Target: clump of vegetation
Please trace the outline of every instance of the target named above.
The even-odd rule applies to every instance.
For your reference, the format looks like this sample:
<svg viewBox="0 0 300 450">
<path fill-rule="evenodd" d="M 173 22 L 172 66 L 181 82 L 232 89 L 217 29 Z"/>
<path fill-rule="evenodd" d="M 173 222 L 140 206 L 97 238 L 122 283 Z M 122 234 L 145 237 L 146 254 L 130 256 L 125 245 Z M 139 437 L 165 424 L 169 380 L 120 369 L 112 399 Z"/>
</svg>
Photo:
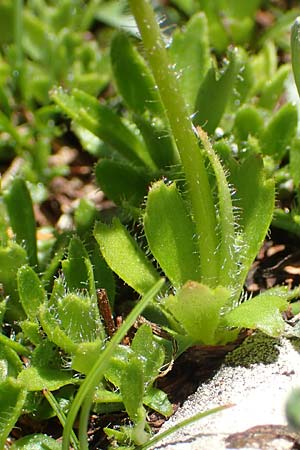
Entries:
<svg viewBox="0 0 300 450">
<path fill-rule="evenodd" d="M 276 287 L 249 299 L 243 291 L 247 273 L 265 238 L 273 217 L 276 189 L 283 197 L 287 180 L 293 180 L 292 189 L 300 183 L 297 167 L 299 145 L 297 108 L 291 103 L 281 103 L 290 71 L 290 64 L 279 64 L 276 45 L 286 50 L 286 28 L 297 11 L 281 13 L 278 22 L 260 37 L 259 50 L 249 55 L 241 45 L 254 45 L 255 13 L 263 2 L 254 0 L 239 8 L 233 2 L 222 0 L 215 3 L 176 0 L 167 8 L 168 16 L 186 25 L 169 36 L 162 35 L 149 0 L 130 0 L 129 4 L 137 25 L 129 29 L 123 2 L 92 0 L 88 2 L 65 0 L 56 5 L 46 0 L 18 1 L 1 3 L 0 99 L 3 107 L 0 113 L 0 162 L 19 161 L 12 179 L 5 178 L 1 188 L 0 205 L 0 282 L 2 286 L 0 308 L 0 447 L 5 448 L 14 425 L 25 415 L 41 421 L 57 417 L 63 429 L 63 443 L 43 434 L 25 436 L 13 442 L 11 449 L 35 447 L 67 450 L 88 448 L 87 428 L 90 414 L 110 414 L 124 410 L 129 418 L 122 424 L 104 429 L 112 448 L 147 449 L 156 441 L 147 422 L 147 410 L 151 409 L 166 417 L 174 411 L 165 393 L 156 387 L 156 380 L 175 358 L 194 345 L 222 345 L 236 340 L 242 329 L 258 329 L 273 339 L 283 333 L 284 323 L 281 314 L 299 291 Z M 48 242 L 42 243 L 35 223 L 34 203 L 46 199 L 50 180 L 59 175 L 68 173 L 68 167 L 47 167 L 54 140 L 69 132 L 96 161 L 95 176 L 100 187 L 119 208 L 111 222 L 103 220 L 94 206 L 83 199 L 75 213 L 73 231 L 61 233 L 51 228 Z M 118 329 L 112 317 L 120 305 L 116 283 L 130 285 L 129 312 Z M 100 34 L 92 33 L 95 20 L 120 28 L 112 37 L 109 54 L 103 47 Z M 297 233 L 297 214 L 277 210 L 274 223 Z M 131 328 L 142 313 L 148 319 L 133 334 Z M 293 48 L 293 65 L 297 80 L 297 44 Z M 80 409 L 79 428 L 76 434 L 72 426 Z M 216 5 L 226 13 L 227 25 L 216 11 Z M 111 30 L 106 30 L 105 39 L 111 40 Z M 108 85 L 115 85 L 115 90 L 104 92 Z M 71 119 L 71 123 L 63 120 L 63 113 Z M 229 42 L 237 47 L 228 49 Z"/>
</svg>

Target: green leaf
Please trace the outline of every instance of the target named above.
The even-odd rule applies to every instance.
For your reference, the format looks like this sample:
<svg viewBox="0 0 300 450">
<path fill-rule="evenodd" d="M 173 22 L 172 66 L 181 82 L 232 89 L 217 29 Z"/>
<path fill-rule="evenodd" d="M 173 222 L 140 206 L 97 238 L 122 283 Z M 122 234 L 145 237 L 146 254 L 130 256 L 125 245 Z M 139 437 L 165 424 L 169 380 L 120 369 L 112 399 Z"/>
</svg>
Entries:
<svg viewBox="0 0 300 450">
<path fill-rule="evenodd" d="M 34 435 L 29 435 L 22 438 L 12 444 L 11 450 L 61 450 L 61 444 L 54 439 L 49 436 L 42 434 L 32 434 Z"/>
<path fill-rule="evenodd" d="M 74 294 L 68 294 L 58 300 L 57 311 L 55 312 L 61 328 L 72 341 L 78 343 L 88 341 L 93 341 L 103 333 L 102 326 L 90 299 L 87 297 L 81 296 Z"/>
<path fill-rule="evenodd" d="M 273 78 L 267 82 L 267 83 L 264 87 L 263 91 L 258 103 L 259 106 L 265 108 L 269 109 L 273 109 L 278 101 L 283 92 L 284 86 L 287 78 L 290 72 L 290 65 L 286 64 L 279 67 L 275 74 Z"/>
<path fill-rule="evenodd" d="M 196 102 L 195 109 L 197 112 L 193 121 L 195 125 L 201 126 L 208 134 L 212 134 L 218 125 L 222 117 L 229 99 L 232 94 L 235 81 L 237 74 L 238 66 L 237 53 L 233 50 L 229 55 L 229 62 L 223 73 L 218 77 L 215 68 L 209 69 L 199 90 Z"/>
<path fill-rule="evenodd" d="M 144 396 L 143 401 L 144 404 L 160 414 L 161 414 L 166 417 L 168 417 L 173 414 L 173 409 L 172 405 L 168 399 L 167 394 L 161 390 L 154 387 L 149 388 Z"/>
<path fill-rule="evenodd" d="M 149 158 L 142 142 L 130 128 L 123 123 L 119 116 L 112 109 L 105 105 L 98 102 L 97 99 L 75 88 L 70 96 L 61 89 L 56 89 L 51 92 L 51 97 L 67 115 L 75 121 L 79 125 L 87 129 L 114 148 L 120 155 L 139 166 L 147 166 Z"/>
<path fill-rule="evenodd" d="M 151 158 L 154 163 L 154 172 L 163 170 L 163 169 L 179 163 L 178 152 L 173 138 L 167 125 L 161 118 L 153 116 L 152 117 L 147 114 L 139 116 L 135 115 L 134 120 L 142 135 L 148 151 Z"/>
<path fill-rule="evenodd" d="M 295 81 L 299 95 L 300 95 L 300 17 L 297 17 L 292 27 L 291 32 L 291 51 L 292 67 Z"/>
<path fill-rule="evenodd" d="M 212 345 L 216 345 L 215 333 L 217 329 L 220 320 L 220 316 L 222 308 L 228 300 L 230 296 L 230 292 L 222 286 L 211 290 L 208 286 L 194 282 L 188 282 L 183 287 L 175 296 L 169 296 L 163 304 L 167 309 L 184 328 L 189 338 L 192 345 L 199 344 Z"/>
<path fill-rule="evenodd" d="M 18 379 L 25 386 L 28 391 L 39 391 L 45 388 L 49 390 L 49 391 L 56 390 L 67 384 L 73 384 L 75 381 L 72 371 L 66 369 L 63 365 L 63 361 L 59 349 L 49 341 L 45 340 L 38 346 L 37 346 L 33 352 L 31 360 L 31 365 L 20 372 Z"/>
<path fill-rule="evenodd" d="M 236 277 L 237 286 L 241 289 L 250 267 L 260 248 L 266 235 L 271 222 L 274 208 L 275 194 L 275 189 L 273 180 L 267 180 L 265 176 L 262 159 L 257 155 L 252 155 L 245 160 L 239 165 L 231 166 L 231 179 L 236 192 L 235 205 L 238 210 L 242 211 L 238 222 L 241 227 L 242 231 L 240 238 L 236 243 L 237 249 L 241 263 L 241 267 L 239 272 Z"/>
<path fill-rule="evenodd" d="M 11 430 L 14 426 L 22 412 L 22 408 L 24 404 L 26 397 L 26 390 L 24 386 L 19 382 L 13 378 L 9 377 L 4 381 L 0 384 L 0 448 L 4 449 L 6 446 L 6 440 Z"/>
<path fill-rule="evenodd" d="M 147 110 L 156 115 L 162 116 L 163 112 L 163 108 L 161 102 L 160 97 L 156 88 L 154 79 L 149 69 L 144 60 L 132 44 L 128 37 L 125 33 L 118 33 L 113 40 L 111 46 L 111 60 L 114 77 L 119 91 L 128 107 L 136 114 L 142 114 Z"/>
<path fill-rule="evenodd" d="M 88 232 L 92 227 L 96 218 L 97 212 L 96 208 L 93 202 L 85 198 L 81 198 L 78 206 L 74 214 L 74 219 L 76 230 L 80 236 Z"/>
<path fill-rule="evenodd" d="M 127 363 L 124 367 L 123 372 L 120 389 L 123 401 L 127 412 L 131 420 L 135 422 L 139 421 L 140 412 L 143 403 L 142 403 L 144 391 L 143 366 L 142 361 L 137 357 L 131 357 Z"/>
<path fill-rule="evenodd" d="M 143 363 L 138 357 L 132 357 L 125 366 L 120 388 L 123 402 L 127 413 L 135 425 L 132 431 L 132 438 L 136 444 L 140 445 L 146 442 L 150 436 L 144 430 L 146 423 L 146 412 L 143 406 L 144 383 L 143 370 Z"/>
<path fill-rule="evenodd" d="M 1 342 L 0 353 L 0 382 L 4 382 L 7 377 L 16 377 L 19 372 L 21 371 L 22 367 L 22 363 L 19 356 L 15 351 L 2 343 Z"/>
<path fill-rule="evenodd" d="M 141 360 L 143 367 L 144 378 L 145 388 L 148 388 L 148 384 L 152 383 L 157 377 L 164 362 L 165 354 L 163 347 L 154 340 L 151 328 L 149 325 L 143 324 L 137 331 L 132 341 L 131 348 L 136 356 Z"/>
<path fill-rule="evenodd" d="M 198 132 L 210 163 L 213 169 L 217 186 L 218 200 L 218 204 L 217 208 L 218 212 L 218 223 L 219 245 L 217 252 L 219 257 L 219 272 L 215 281 L 215 284 L 223 285 L 228 287 L 233 285 L 238 266 L 237 255 L 235 245 L 235 219 L 230 188 L 227 180 L 225 171 L 206 134 L 199 126 L 198 128 Z M 207 261 L 208 266 L 211 261 Z"/>
<path fill-rule="evenodd" d="M 174 183 L 167 187 L 162 180 L 153 184 L 148 196 L 144 218 L 144 224 L 145 232 L 150 249 L 152 253 L 164 271 L 175 287 L 179 287 L 189 280 L 200 280 L 200 262 L 195 243 L 195 230 L 193 224 L 182 199 Z"/>
<path fill-rule="evenodd" d="M 267 291 L 265 293 L 246 301 L 225 315 L 224 319 L 229 327 L 247 328 L 254 329 L 258 329 L 267 334 L 275 337 L 280 335 L 284 331 L 285 323 L 280 313 L 287 308 L 288 304 L 286 299 L 281 295 Z"/>
<path fill-rule="evenodd" d="M 23 266 L 18 270 L 17 275 L 18 289 L 21 303 L 25 312 L 26 312 L 27 316 L 31 321 L 35 322 L 37 319 L 38 310 L 39 306 L 47 300 L 47 295 L 45 291 L 39 278 L 32 268 L 28 266 Z"/>
<path fill-rule="evenodd" d="M 75 353 L 77 346 L 72 340 L 72 339 L 67 336 L 66 332 L 61 329 L 60 326 L 59 320 L 53 316 L 49 310 L 49 306 L 46 302 L 40 307 L 39 314 L 39 319 L 42 327 L 46 334 L 48 339 L 59 347 L 60 347 L 69 353 Z"/>
<path fill-rule="evenodd" d="M 261 149 L 263 154 L 272 156 L 277 162 L 281 161 L 291 144 L 292 139 L 295 137 L 297 127 L 298 119 L 297 106 L 287 102 L 271 119 L 261 137 Z"/>
<path fill-rule="evenodd" d="M 75 292 L 79 290 L 88 290 L 88 272 L 87 267 L 85 262 L 88 257 L 88 254 L 82 242 L 78 237 L 74 236 L 70 241 L 68 251 L 68 259 L 62 261 L 62 267 L 67 286 L 71 292 Z"/>
<path fill-rule="evenodd" d="M 122 225 L 118 219 L 114 219 L 111 227 L 99 222 L 96 224 L 94 234 L 104 258 L 113 271 L 130 286 L 135 289 L 138 293 L 142 294 L 147 292 L 153 284 L 159 280 L 159 275 L 136 242 Z"/>
<path fill-rule="evenodd" d="M 296 187 L 300 186 L 300 169 L 299 171 L 300 163 L 300 140 L 298 137 L 293 140 L 289 153 L 289 168 L 291 176 Z"/>
<path fill-rule="evenodd" d="M 183 95 L 185 98 L 190 112 L 193 114 L 198 91 L 210 66 L 210 55 L 207 20 L 203 13 L 198 13 L 193 16 L 181 31 L 175 31 L 172 37 L 172 42 L 169 51 L 170 57 L 175 66 L 176 71 L 180 76 L 179 80 Z"/>
<path fill-rule="evenodd" d="M 44 389 L 48 389 L 49 391 L 53 391 L 57 390 L 66 385 L 74 383 L 74 379 L 69 373 L 64 370 L 53 369 L 49 369 L 45 367 L 28 367 L 21 372 L 18 378 L 19 381 L 25 386 L 28 391 L 40 391 Z"/>
<path fill-rule="evenodd" d="M 20 267 L 27 263 L 27 258 L 26 251 L 19 245 L 11 241 L 7 247 L 0 247 L 0 278 L 3 285 L 5 295 L 9 295 L 13 301 L 18 299 L 17 286 L 17 282 L 16 273 L 19 267 Z"/>
<path fill-rule="evenodd" d="M 36 229 L 32 201 L 28 189 L 24 180 L 20 178 L 15 178 L 12 182 L 9 190 L 4 196 L 5 204 L 6 204 L 12 228 L 16 236 L 17 243 L 24 245 L 27 253 L 30 265 L 36 268 L 38 263 L 37 257 Z"/>
<path fill-rule="evenodd" d="M 235 118 L 234 126 L 234 130 L 235 134 L 240 141 L 247 141 L 249 136 L 253 136 L 258 137 L 263 129 L 264 123 L 263 118 L 257 108 L 251 105 L 245 105 L 237 111 Z"/>
<path fill-rule="evenodd" d="M 87 375 L 91 370 L 95 363 L 99 357 L 99 352 L 103 344 L 103 340 L 99 339 L 96 339 L 91 342 L 82 342 L 77 345 L 73 352 L 72 357 L 72 369 L 83 374 Z"/>
<path fill-rule="evenodd" d="M 106 291 L 111 307 L 113 307 L 114 303 L 116 287 L 116 284 L 112 270 L 109 268 L 101 253 L 97 244 L 96 243 L 93 252 L 90 256 L 90 259 L 93 266 L 95 283 L 96 290 L 101 288 L 106 290 Z"/>
<path fill-rule="evenodd" d="M 101 159 L 96 166 L 95 173 L 97 182 L 102 190 L 106 193 L 106 195 L 118 205 L 122 205 L 123 202 L 127 202 L 131 205 L 139 207 L 143 200 L 143 199 L 147 192 L 147 187 L 151 178 L 148 173 L 137 168 L 125 162 L 113 160 Z"/>
</svg>

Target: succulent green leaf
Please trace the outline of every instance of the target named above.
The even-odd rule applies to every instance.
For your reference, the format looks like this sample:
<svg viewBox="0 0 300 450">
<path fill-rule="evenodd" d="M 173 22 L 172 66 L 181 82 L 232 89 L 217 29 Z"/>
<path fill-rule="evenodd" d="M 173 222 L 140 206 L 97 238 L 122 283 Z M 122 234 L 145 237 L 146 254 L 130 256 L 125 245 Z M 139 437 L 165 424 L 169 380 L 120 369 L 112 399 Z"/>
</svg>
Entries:
<svg viewBox="0 0 300 450">
<path fill-rule="evenodd" d="M 16 377 L 19 372 L 20 372 L 22 368 L 22 364 L 20 358 L 16 352 L 12 349 L 2 343 L 0 350 L 0 382 L 4 382 L 7 377 Z"/>
<path fill-rule="evenodd" d="M 40 311 L 39 318 L 41 325 L 46 334 L 48 339 L 59 347 L 60 347 L 69 353 L 75 353 L 77 346 L 72 340 L 66 333 L 65 331 L 61 329 L 59 319 L 55 318 L 49 310 L 49 305 L 46 303 L 40 307 Z"/>
<path fill-rule="evenodd" d="M 93 202 L 85 198 L 81 198 L 78 206 L 74 214 L 74 219 L 76 230 L 80 236 L 89 231 L 92 227 L 96 218 L 97 212 L 96 208 Z"/>
<path fill-rule="evenodd" d="M 47 299 L 47 295 L 40 280 L 38 276 L 33 269 L 29 266 L 23 266 L 18 270 L 17 274 L 18 290 L 20 298 L 21 303 L 26 314 L 29 319 L 33 322 L 37 320 L 38 310 L 40 305 L 44 303 Z"/>
<path fill-rule="evenodd" d="M 28 262 L 26 252 L 21 246 L 11 241 L 7 247 L 0 247 L 0 278 L 3 285 L 5 295 L 9 295 L 14 302 L 18 299 L 17 284 L 16 273 L 18 268 L 22 266 Z M 7 307 L 10 307 L 9 303 Z"/>
<path fill-rule="evenodd" d="M 228 300 L 230 296 L 230 291 L 220 286 L 215 289 L 212 289 L 205 285 L 194 282 L 188 282 L 183 287 L 175 296 L 169 296 L 166 300 L 164 304 L 166 308 L 184 328 L 190 339 L 191 345 L 197 344 L 216 345 L 215 333 L 219 323 L 221 310 Z"/>
<path fill-rule="evenodd" d="M 60 325 L 61 329 L 64 330 L 68 337 L 74 342 L 78 343 L 88 341 L 92 341 L 96 339 L 102 331 L 102 326 L 90 299 L 86 297 L 70 293 L 59 299 L 56 312 L 55 313 Z"/>
<path fill-rule="evenodd" d="M 88 374 L 99 357 L 99 353 L 101 350 L 101 346 L 103 345 L 103 341 L 100 339 L 96 339 L 91 342 L 82 342 L 77 345 L 72 355 L 72 369 L 76 371 L 86 375 Z"/>
<path fill-rule="evenodd" d="M 292 27 L 291 32 L 291 51 L 292 67 L 295 81 L 299 95 L 300 95 L 300 17 L 297 17 Z"/>
<path fill-rule="evenodd" d="M 6 446 L 6 440 L 11 430 L 14 426 L 22 412 L 22 408 L 24 404 L 26 397 L 26 390 L 23 384 L 11 377 L 10 377 L 3 381 L 0 385 L 0 448 L 4 449 Z"/>
<path fill-rule="evenodd" d="M 22 330 L 23 334 L 26 339 L 29 339 L 30 342 L 36 346 L 40 344 L 43 338 L 42 333 L 40 328 L 40 324 L 36 321 L 33 322 L 29 320 L 24 320 L 19 323 Z"/>
<path fill-rule="evenodd" d="M 136 114 L 142 114 L 147 110 L 156 115 L 162 115 L 163 109 L 160 98 L 155 83 L 154 79 L 145 61 L 132 44 L 128 36 L 124 33 L 118 33 L 113 40 L 111 46 L 111 60 L 114 77 L 119 91 L 128 107 Z"/>
<path fill-rule="evenodd" d="M 91 264 L 93 265 L 94 275 L 95 284 L 96 290 L 101 288 L 106 290 L 107 295 L 110 302 L 111 306 L 113 306 L 115 297 L 116 285 L 113 272 L 108 266 L 101 253 L 97 244 L 96 243 L 93 252 L 90 256 Z"/>
<path fill-rule="evenodd" d="M 88 259 L 88 254 L 82 242 L 78 237 L 74 236 L 70 241 L 68 251 L 68 259 L 62 261 L 62 267 L 67 286 L 70 291 L 75 292 L 79 290 L 88 290 L 88 272 L 86 264 L 86 259 Z"/>
<path fill-rule="evenodd" d="M 261 149 L 263 154 L 272 156 L 277 161 L 281 161 L 290 146 L 292 141 L 295 136 L 297 127 L 298 119 L 297 106 L 287 102 L 271 119 L 261 137 Z"/>
<path fill-rule="evenodd" d="M 245 105 L 237 111 L 235 118 L 234 126 L 234 130 L 235 134 L 240 141 L 247 141 L 248 137 L 251 136 L 259 137 L 259 136 L 263 129 L 264 124 L 262 116 L 256 107 L 249 105 Z"/>
<path fill-rule="evenodd" d="M 131 161 L 139 166 L 147 166 L 149 157 L 141 141 L 129 127 L 124 124 L 120 118 L 112 109 L 105 105 L 98 102 L 96 98 L 77 89 L 73 90 L 71 96 L 61 89 L 54 89 L 51 94 L 52 98 L 66 114 L 78 124 L 91 132 L 110 145 L 122 156 Z"/>
<path fill-rule="evenodd" d="M 282 94 L 286 80 L 290 72 L 290 65 L 286 64 L 279 67 L 274 76 L 264 87 L 264 89 L 258 103 L 259 106 L 268 109 L 272 110 L 275 106 L 277 102 Z"/>
<path fill-rule="evenodd" d="M 27 253 L 30 265 L 36 268 L 38 263 L 37 258 L 36 228 L 32 202 L 30 194 L 24 180 L 20 178 L 15 178 L 12 182 L 9 190 L 4 196 L 5 204 L 6 204 L 12 228 L 16 236 L 17 243 L 24 245 Z"/>
<path fill-rule="evenodd" d="M 132 357 L 125 366 L 120 388 L 123 402 L 127 413 L 135 425 L 132 431 L 132 438 L 135 443 L 139 445 L 145 443 L 149 437 L 144 429 L 146 424 L 146 413 L 143 404 L 144 385 L 143 368 L 143 363 L 138 357 Z"/>
<path fill-rule="evenodd" d="M 180 75 L 179 80 L 183 95 L 186 100 L 190 112 L 193 113 L 198 92 L 201 84 L 210 66 L 210 55 L 207 20 L 203 13 L 198 13 L 193 16 L 185 26 L 184 30 L 179 31 L 175 31 L 172 37 L 172 42 L 169 51 L 171 60 L 175 65 L 176 72 Z"/>
<path fill-rule="evenodd" d="M 144 396 L 143 401 L 144 404 L 160 414 L 161 414 L 166 417 L 168 417 L 173 414 L 173 409 L 172 405 L 168 399 L 167 394 L 158 388 L 152 387 L 149 388 Z"/>
<path fill-rule="evenodd" d="M 47 389 L 50 391 L 54 391 L 66 385 L 74 383 L 74 378 L 67 372 L 65 370 L 51 369 L 44 367 L 28 367 L 21 372 L 18 378 L 19 381 L 25 386 L 28 391 L 40 391 L 43 389 Z"/>
<path fill-rule="evenodd" d="M 45 388 L 51 391 L 56 390 L 67 384 L 73 384 L 74 380 L 72 371 L 66 369 L 63 365 L 62 358 L 57 347 L 47 340 L 45 340 L 38 346 L 37 346 L 33 352 L 31 360 L 31 365 L 20 372 L 18 380 L 22 382 L 28 391 L 39 391 Z"/>
<path fill-rule="evenodd" d="M 287 300 L 281 295 L 276 295 L 275 294 L 267 291 L 265 293 L 246 301 L 225 315 L 224 319 L 229 327 L 245 328 L 254 329 L 258 329 L 267 334 L 274 337 L 279 336 L 284 330 L 285 324 L 281 314 L 288 306 Z"/>
<path fill-rule="evenodd" d="M 154 340 L 151 328 L 149 325 L 143 324 L 137 331 L 132 342 L 131 347 L 136 357 L 140 359 L 143 365 L 144 378 L 145 388 L 147 388 L 149 383 L 152 383 L 157 377 L 164 362 L 165 354 L 163 347 Z"/>
<path fill-rule="evenodd" d="M 118 219 L 114 219 L 112 225 L 108 226 L 100 222 L 95 225 L 94 235 L 100 247 L 101 253 L 112 270 L 130 286 L 136 290 L 140 294 L 146 293 L 159 279 L 159 275 L 136 242 Z"/>
<path fill-rule="evenodd" d="M 124 365 L 123 371 L 123 375 L 120 388 L 123 401 L 127 412 L 130 418 L 135 422 L 139 419 L 140 410 L 142 407 L 142 402 L 144 391 L 143 364 L 141 360 L 137 357 L 131 357 L 126 365 Z"/>
<path fill-rule="evenodd" d="M 238 63 L 236 51 L 232 51 L 229 57 L 229 61 L 228 65 L 222 74 L 218 76 L 214 67 L 210 68 L 205 77 L 198 92 L 195 108 L 196 113 L 194 120 L 193 118 L 194 125 L 199 125 L 209 134 L 213 133 L 218 125 L 222 117 L 229 99 L 233 92 L 234 85 L 236 78 L 239 64 Z"/>
<path fill-rule="evenodd" d="M 22 438 L 12 444 L 11 450 L 61 450 L 61 444 L 54 439 L 47 435 L 41 434 L 32 434 L 34 435 L 29 435 Z"/>
<path fill-rule="evenodd" d="M 154 170 L 157 171 L 179 163 L 178 152 L 173 138 L 169 129 L 161 118 L 153 116 L 149 116 L 149 114 L 143 114 L 145 115 L 134 116 L 134 120 L 142 135 L 148 151 L 151 158 L 154 163 Z"/>
<path fill-rule="evenodd" d="M 300 389 L 299 387 L 295 388 L 295 386 L 290 393 L 286 403 L 285 410 L 287 419 L 290 427 L 295 430 L 295 431 L 300 429 Z"/>
<path fill-rule="evenodd" d="M 217 187 L 218 199 L 218 229 L 220 245 L 217 251 L 219 258 L 219 272 L 217 280 L 217 284 L 225 286 L 232 286 L 235 282 L 235 277 L 237 269 L 237 255 L 235 247 L 235 217 L 233 211 L 233 207 L 230 189 L 226 176 L 225 171 L 217 155 L 211 145 L 207 135 L 199 126 L 198 128 L 198 132 L 207 155 L 214 172 Z"/>
<path fill-rule="evenodd" d="M 240 260 L 242 265 L 239 272 L 236 277 L 237 285 L 242 286 L 249 269 L 261 246 L 266 235 L 271 222 L 274 208 L 275 194 L 274 182 L 270 179 L 266 179 L 264 171 L 262 159 L 257 155 L 252 155 L 242 162 L 241 164 L 231 168 L 231 178 L 233 185 L 236 190 L 235 206 L 242 212 L 239 219 L 239 224 L 242 230 L 240 241 L 237 239 L 236 245 Z"/>
<path fill-rule="evenodd" d="M 291 176 L 296 187 L 300 186 L 300 169 L 299 171 L 300 163 L 300 140 L 298 137 L 293 140 L 289 153 L 289 168 Z"/>
<path fill-rule="evenodd" d="M 139 207 L 143 200 L 143 199 L 147 192 L 147 186 L 151 178 L 149 174 L 145 170 L 144 172 L 137 168 L 125 162 L 115 160 L 101 159 L 96 166 L 95 173 L 97 182 L 106 195 L 118 205 L 122 205 L 122 203 L 127 202 L 131 205 Z"/>
<path fill-rule="evenodd" d="M 176 287 L 182 286 L 187 280 L 194 280 L 196 281 L 200 279 L 200 262 L 195 241 L 195 229 L 192 221 L 181 197 L 174 183 L 167 187 L 162 180 L 153 184 L 148 196 L 144 218 L 144 224 L 145 232 L 150 249 L 152 253 L 168 277 Z"/>
</svg>

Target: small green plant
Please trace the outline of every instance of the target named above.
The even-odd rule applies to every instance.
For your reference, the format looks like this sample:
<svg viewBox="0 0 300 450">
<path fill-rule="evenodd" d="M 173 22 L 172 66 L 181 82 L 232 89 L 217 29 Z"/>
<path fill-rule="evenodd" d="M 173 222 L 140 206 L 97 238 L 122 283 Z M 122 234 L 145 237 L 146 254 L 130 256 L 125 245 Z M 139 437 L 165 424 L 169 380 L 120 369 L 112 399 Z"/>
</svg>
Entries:
<svg viewBox="0 0 300 450">
<path fill-rule="evenodd" d="M 137 3 L 132 0 L 130 3 L 142 36 L 145 50 L 169 123 L 180 156 L 186 181 L 184 191 L 174 183 L 166 185 L 163 179 L 153 184 L 148 195 L 143 216 L 143 226 L 149 250 L 170 282 L 169 291 L 153 305 L 165 315 L 168 327 L 172 329 L 179 343 L 180 351 L 189 346 L 197 344 L 223 344 L 236 338 L 241 328 L 257 328 L 271 335 L 279 335 L 283 330 L 284 324 L 280 312 L 286 308 L 287 292 L 282 287 L 271 290 L 240 304 L 245 278 L 266 234 L 271 221 L 274 205 L 274 181 L 267 178 L 259 155 L 250 155 L 240 163 L 230 159 L 230 173 L 226 173 L 205 132 L 199 127 L 195 136 L 188 111 L 181 94 L 175 71 L 171 67 L 166 50 L 151 8 L 147 1 Z M 112 269 L 128 284 L 141 294 L 145 293 L 161 275 L 120 222 L 116 218 L 111 227 L 101 223 L 96 224 L 94 233 L 104 257 Z"/>
<path fill-rule="evenodd" d="M 0 357 L 1 363 L 0 378 L 1 420 L 0 447 L 4 448 L 7 437 L 20 416 L 24 414 L 34 415 L 46 419 L 57 415 L 63 427 L 71 422 L 66 417 L 69 410 L 73 412 L 79 400 L 73 401 L 77 389 L 84 385 L 84 399 L 89 401 L 88 411 L 92 410 L 96 413 L 112 412 L 125 408 L 131 421 L 131 426 L 124 426 L 118 431 L 107 428 L 106 432 L 110 438 L 141 444 L 149 439 L 150 431 L 146 422 L 146 406 L 168 417 L 172 412 L 172 407 L 165 394 L 153 385 L 166 359 L 164 346 L 155 339 L 149 326 L 145 324 L 138 329 L 130 345 L 121 345 L 122 340 L 145 306 L 162 287 L 164 281 L 160 279 L 132 312 L 130 316 L 110 341 L 98 303 L 97 288 L 106 288 L 112 303 L 114 295 L 114 284 L 111 273 L 102 259 L 94 240 L 90 242 L 89 254 L 78 236 L 66 236 L 61 245 L 53 249 L 53 255 L 47 262 L 45 271 L 39 276 L 41 266 L 37 250 L 36 231 L 30 194 L 24 180 L 16 178 L 1 199 L 0 275 L 4 294 L 0 301 L 2 331 Z M 86 441 L 85 427 L 88 416 L 84 416 L 79 433 L 79 442 L 71 428 L 69 437 L 75 449 L 83 449 Z M 41 435 L 25 438 L 15 445 L 51 445 L 58 447 L 49 437 Z M 10 224 L 16 240 L 8 237 L 7 230 Z M 5 332 L 5 322 L 11 323 L 10 335 Z M 53 276 L 61 265 L 61 274 L 53 281 Z M 22 364 L 19 355 L 26 357 L 26 366 Z"/>
</svg>

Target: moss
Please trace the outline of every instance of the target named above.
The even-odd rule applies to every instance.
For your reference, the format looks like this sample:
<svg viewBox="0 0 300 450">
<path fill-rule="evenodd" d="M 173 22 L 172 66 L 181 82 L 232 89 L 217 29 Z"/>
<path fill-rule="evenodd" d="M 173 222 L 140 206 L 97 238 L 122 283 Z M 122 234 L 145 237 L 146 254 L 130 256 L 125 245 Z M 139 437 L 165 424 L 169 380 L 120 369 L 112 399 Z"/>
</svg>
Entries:
<svg viewBox="0 0 300 450">
<path fill-rule="evenodd" d="M 273 363 L 277 360 L 279 353 L 279 348 L 280 343 L 278 339 L 265 335 L 262 333 L 258 332 L 245 339 L 245 341 L 237 348 L 233 351 L 227 354 L 225 360 L 225 364 L 231 366 L 238 366 L 249 367 L 253 364 L 263 363 L 264 364 L 269 364 Z"/>
</svg>

